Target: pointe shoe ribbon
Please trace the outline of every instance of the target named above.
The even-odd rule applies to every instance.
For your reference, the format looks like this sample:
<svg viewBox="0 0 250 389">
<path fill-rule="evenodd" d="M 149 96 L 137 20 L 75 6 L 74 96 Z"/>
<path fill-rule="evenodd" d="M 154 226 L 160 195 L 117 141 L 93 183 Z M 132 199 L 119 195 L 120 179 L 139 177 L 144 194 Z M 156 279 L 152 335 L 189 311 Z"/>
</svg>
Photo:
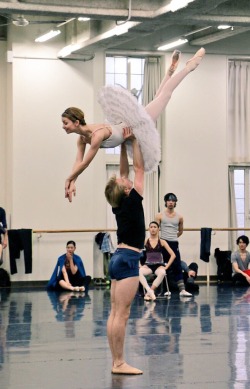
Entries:
<svg viewBox="0 0 250 389">
<path fill-rule="evenodd" d="M 180 60 L 181 52 L 179 50 L 175 50 L 172 55 L 171 59 L 172 61 L 170 66 L 168 70 L 169 77 L 170 75 L 171 77 L 177 68 Z"/>
</svg>

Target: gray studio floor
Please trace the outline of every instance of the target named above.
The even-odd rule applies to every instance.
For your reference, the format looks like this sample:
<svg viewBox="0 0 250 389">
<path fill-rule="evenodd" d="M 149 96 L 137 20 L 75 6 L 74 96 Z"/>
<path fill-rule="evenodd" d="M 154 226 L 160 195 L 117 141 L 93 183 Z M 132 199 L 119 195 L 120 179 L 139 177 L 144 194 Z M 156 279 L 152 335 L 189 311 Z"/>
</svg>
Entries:
<svg viewBox="0 0 250 389">
<path fill-rule="evenodd" d="M 0 389 L 34 388 L 39 389 L 96 389 L 115 388 L 158 389 L 162 388 L 237 389 L 250 388 L 250 289 L 235 289 L 226 285 L 201 285 L 199 294 L 191 298 L 180 299 L 178 293 L 173 293 L 170 299 L 162 298 L 153 303 L 145 302 L 139 295 L 134 300 L 128 325 L 126 341 L 126 357 L 128 362 L 145 371 L 142 376 L 112 376 L 111 371 L 111 359 L 106 336 L 106 323 L 109 311 L 110 295 L 109 289 L 101 288 L 90 289 L 89 296 L 67 292 L 62 294 L 49 293 L 42 288 L 14 288 L 10 290 L 0 289 Z"/>
</svg>

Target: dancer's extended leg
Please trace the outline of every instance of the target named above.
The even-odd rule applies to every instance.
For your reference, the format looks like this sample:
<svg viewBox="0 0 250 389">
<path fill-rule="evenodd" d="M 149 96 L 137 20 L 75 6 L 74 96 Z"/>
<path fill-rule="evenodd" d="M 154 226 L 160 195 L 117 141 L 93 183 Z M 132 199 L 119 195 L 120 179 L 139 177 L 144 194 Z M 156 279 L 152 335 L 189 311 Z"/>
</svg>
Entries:
<svg viewBox="0 0 250 389">
<path fill-rule="evenodd" d="M 201 47 L 196 53 L 186 64 L 185 68 L 178 73 L 174 76 L 169 79 L 163 86 L 159 94 L 155 97 L 153 101 L 148 104 L 145 108 L 148 113 L 155 122 L 166 107 L 171 97 L 174 90 L 181 82 L 191 71 L 195 70 L 202 60 L 205 54 L 205 49 Z"/>
<path fill-rule="evenodd" d="M 167 71 L 165 76 L 162 81 L 156 93 L 155 98 L 159 95 L 167 81 L 169 80 L 177 68 L 178 65 L 180 60 L 181 54 L 182 53 L 178 50 L 175 50 L 172 55 L 171 60 L 171 64 Z"/>
</svg>

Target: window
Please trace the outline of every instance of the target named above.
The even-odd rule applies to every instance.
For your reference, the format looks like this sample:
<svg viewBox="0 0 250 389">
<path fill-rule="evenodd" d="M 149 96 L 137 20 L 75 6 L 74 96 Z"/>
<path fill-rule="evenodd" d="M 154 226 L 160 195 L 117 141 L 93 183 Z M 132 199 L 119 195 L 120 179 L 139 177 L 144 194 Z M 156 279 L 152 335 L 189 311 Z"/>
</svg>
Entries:
<svg viewBox="0 0 250 389">
<path fill-rule="evenodd" d="M 142 92 L 144 72 L 144 66 L 145 58 L 137 58 L 122 56 L 106 56 L 106 85 L 118 85 L 127 89 L 136 97 L 141 104 L 142 101 Z M 106 154 L 120 154 L 120 146 L 114 148 L 106 149 Z"/>
<path fill-rule="evenodd" d="M 234 180 L 235 202 L 236 210 L 237 226 L 242 229 L 246 228 L 250 228 L 250 167 L 234 167 Z"/>
</svg>

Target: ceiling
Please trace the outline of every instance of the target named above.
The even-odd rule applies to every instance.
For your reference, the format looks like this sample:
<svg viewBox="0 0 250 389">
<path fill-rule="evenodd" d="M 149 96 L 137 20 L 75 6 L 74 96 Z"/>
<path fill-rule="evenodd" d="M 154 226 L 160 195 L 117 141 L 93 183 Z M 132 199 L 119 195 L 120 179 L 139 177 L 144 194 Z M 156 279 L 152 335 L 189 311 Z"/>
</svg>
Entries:
<svg viewBox="0 0 250 389">
<path fill-rule="evenodd" d="M 250 0 L 194 0 L 185 7 L 175 12 L 170 11 L 171 0 L 70 0 L 8 0 L 0 2 L 0 40 L 7 40 L 9 27 L 21 16 L 30 23 L 25 26 L 15 26 L 16 29 L 30 29 L 36 24 L 44 33 L 57 26 L 64 31 L 67 43 L 77 42 L 78 47 L 73 51 L 77 54 L 93 54 L 98 50 L 102 49 L 111 51 L 156 52 L 158 46 L 185 36 L 189 41 L 179 48 L 184 52 L 194 52 L 203 45 L 208 53 L 236 56 L 250 56 Z M 118 35 L 110 36 L 115 27 L 117 32 L 129 27 L 128 32 Z M 223 31 L 217 28 L 220 24 L 227 24 L 232 27 Z M 80 22 L 76 19 L 80 16 L 90 17 L 90 21 Z M 183 0 L 174 0 L 180 3 Z"/>
</svg>

